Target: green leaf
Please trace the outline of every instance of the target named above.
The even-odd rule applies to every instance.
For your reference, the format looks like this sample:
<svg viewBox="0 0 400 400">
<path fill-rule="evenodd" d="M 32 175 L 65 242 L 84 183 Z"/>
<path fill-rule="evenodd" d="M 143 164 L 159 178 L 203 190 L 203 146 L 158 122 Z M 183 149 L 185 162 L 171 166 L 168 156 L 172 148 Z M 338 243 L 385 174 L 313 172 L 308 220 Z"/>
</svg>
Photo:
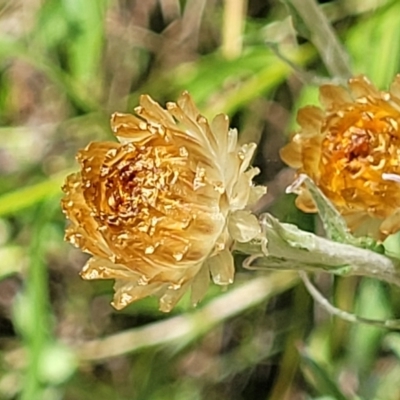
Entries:
<svg viewBox="0 0 400 400">
<path fill-rule="evenodd" d="M 106 0 L 88 0 L 84 1 L 78 0 L 62 0 L 64 15 L 70 24 L 69 36 L 65 38 L 69 43 L 67 48 L 71 73 L 77 86 L 82 85 L 89 90 L 95 90 L 98 76 L 100 71 L 102 50 L 104 46 L 104 19 Z"/>
<path fill-rule="evenodd" d="M 310 193 L 317 208 L 326 233 L 329 238 L 337 242 L 350 244 L 354 246 L 368 249 L 384 255 L 385 249 L 382 244 L 378 244 L 374 239 L 367 237 L 356 237 L 351 234 L 344 219 L 332 203 L 322 192 L 316 184 L 305 174 L 301 174 L 297 180 L 286 190 L 289 192 L 296 192 L 298 187 L 304 184 Z"/>
<path fill-rule="evenodd" d="M 34 185 L 21 188 L 12 192 L 3 194 L 0 198 L 0 216 L 14 214 L 26 208 L 36 204 L 43 200 L 56 195 L 61 195 L 61 186 L 63 181 L 70 171 L 64 171 L 44 181 Z"/>
<path fill-rule="evenodd" d="M 16 58 L 29 64 L 39 71 L 45 74 L 47 78 L 54 82 L 69 98 L 71 102 L 81 109 L 87 112 L 100 109 L 100 106 L 94 100 L 90 93 L 83 93 L 80 85 L 75 84 L 75 81 L 63 70 L 55 63 L 45 57 L 33 48 L 28 48 L 23 41 L 15 40 L 5 35 L 2 38 L 0 35 L 0 59 L 7 60 Z"/>
<path fill-rule="evenodd" d="M 51 331 L 51 314 L 49 301 L 48 284 L 48 276 L 47 267 L 44 261 L 44 255 L 46 248 L 46 242 L 45 237 L 47 224 L 54 210 L 54 205 L 45 204 L 43 203 L 37 209 L 33 217 L 34 219 L 32 233 L 32 239 L 30 247 L 30 262 L 25 291 L 20 296 L 14 314 L 14 318 L 20 328 L 20 333 L 26 343 L 28 363 L 27 363 L 23 388 L 20 398 L 22 400 L 29 400 L 43 398 L 43 386 L 40 375 L 40 367 L 44 349 L 50 339 Z"/>
<path fill-rule="evenodd" d="M 239 59 L 227 60 L 217 53 L 203 57 L 199 62 L 182 64 L 175 69 L 164 74 L 147 86 L 140 89 L 146 92 L 158 91 L 160 86 L 167 86 L 173 88 L 177 91 L 188 90 L 201 109 L 204 116 L 214 116 L 216 112 L 232 114 L 258 97 L 267 94 L 284 80 L 293 71 L 291 66 L 276 57 L 272 51 L 263 46 L 254 46 L 245 52 Z M 292 51 L 287 56 L 288 60 L 300 66 L 305 66 L 314 60 L 316 53 L 310 46 L 304 45 Z M 129 97 L 132 106 L 136 104 L 139 93 L 135 93 Z M 226 86 L 228 81 L 230 84 L 225 90 L 220 90 Z M 212 104 L 208 105 L 209 100 L 212 99 Z"/>
<path fill-rule="evenodd" d="M 300 349 L 301 364 L 301 368 L 308 382 L 321 394 L 327 396 L 332 396 L 336 400 L 348 400 L 341 391 L 334 379 L 330 375 L 328 371 L 328 366 L 322 366 L 310 356 L 306 349 Z"/>
<path fill-rule="evenodd" d="M 356 74 L 366 74 L 374 83 L 379 89 L 387 89 L 398 71 L 398 67 L 400 60 L 400 2 L 394 1 L 390 7 L 381 8 L 374 13 L 367 16 L 361 22 L 350 29 L 348 33 L 346 42 L 354 60 L 354 69 Z M 368 51 L 365 50 L 365 43 L 368 43 Z"/>
<path fill-rule="evenodd" d="M 389 348 L 396 356 L 400 361 L 400 333 L 392 332 L 386 335 L 383 342 L 386 348 Z"/>
<path fill-rule="evenodd" d="M 352 327 L 349 350 L 350 362 L 356 370 L 360 372 L 360 377 L 365 377 L 374 365 L 376 357 L 380 349 L 382 336 L 385 332 L 383 328 L 368 326 L 364 324 L 359 324 Z M 356 310 L 357 316 L 381 320 L 388 320 L 392 315 L 389 302 L 387 295 L 387 287 L 380 282 L 372 279 L 365 279 L 360 283 L 357 300 Z"/>
<path fill-rule="evenodd" d="M 25 257 L 24 251 L 21 247 L 13 245 L 8 246 L 0 247 L 0 261 L 1 259 L 0 268 L 0 280 L 3 279 L 12 274 L 17 273 L 22 271 L 22 269 Z"/>
<path fill-rule="evenodd" d="M 296 28 L 300 35 L 309 39 L 316 47 L 327 69 L 332 76 L 342 80 L 346 80 L 352 76 L 348 55 L 344 49 L 332 27 L 318 4 L 315 0 L 283 0 L 292 16 Z"/>
<path fill-rule="evenodd" d="M 48 0 L 43 3 L 38 12 L 36 18 L 36 25 L 31 33 L 34 39 L 46 50 L 51 50 L 55 47 L 62 44 L 63 41 L 68 34 L 68 22 L 63 12 L 62 2 L 58 0 Z"/>
<path fill-rule="evenodd" d="M 291 16 L 292 22 L 295 28 L 297 33 L 299 36 L 308 40 L 312 40 L 311 39 L 312 34 L 308 26 L 304 21 L 301 15 L 297 9 L 290 0 L 282 0 L 290 16 Z"/>
</svg>

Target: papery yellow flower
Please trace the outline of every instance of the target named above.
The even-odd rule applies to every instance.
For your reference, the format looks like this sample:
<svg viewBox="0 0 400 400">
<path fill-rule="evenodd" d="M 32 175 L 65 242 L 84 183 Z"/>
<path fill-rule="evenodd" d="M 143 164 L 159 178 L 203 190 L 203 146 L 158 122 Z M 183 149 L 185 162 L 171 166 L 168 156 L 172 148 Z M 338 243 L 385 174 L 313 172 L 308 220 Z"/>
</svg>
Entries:
<svg viewBox="0 0 400 400">
<path fill-rule="evenodd" d="M 150 295 L 158 296 L 161 311 L 170 311 L 190 286 L 191 298 L 195 305 L 204 295 L 208 287 L 210 274 L 216 284 L 227 285 L 233 282 L 234 276 L 233 256 L 228 248 L 234 239 L 241 242 L 251 241 L 260 231 L 258 220 L 246 209 L 265 192 L 264 188 L 253 186 L 252 179 L 259 171 L 249 166 L 256 144 L 237 145 L 237 130 L 229 129 L 228 117 L 222 114 L 215 117 L 210 124 L 198 111 L 189 94 L 185 92 L 176 103 L 168 103 L 165 110 L 147 95 L 141 97 L 140 106 L 135 109 L 136 115 L 115 113 L 111 120 L 112 129 L 119 142 L 93 142 L 76 155 L 82 170 L 67 177 L 64 187 L 65 196 L 62 201 L 62 209 L 71 223 L 66 231 L 66 239 L 92 256 L 80 274 L 85 279 L 115 279 L 113 307 L 120 309 L 134 301 Z"/>
<path fill-rule="evenodd" d="M 290 166 L 296 168 L 298 173 L 307 174 L 333 203 L 346 220 L 350 229 L 357 235 L 368 235 L 379 240 L 400 229 L 400 183 L 386 179 L 387 174 L 400 175 L 400 75 L 397 75 L 388 92 L 377 90 L 365 76 L 356 77 L 349 80 L 348 88 L 332 85 L 324 85 L 320 87 L 320 101 L 324 109 L 308 105 L 299 111 L 297 120 L 301 128 L 293 137 L 290 143 L 281 150 L 281 157 Z M 306 188 L 301 187 L 296 202 L 297 206 L 304 211 L 309 212 L 317 211 Z"/>
</svg>

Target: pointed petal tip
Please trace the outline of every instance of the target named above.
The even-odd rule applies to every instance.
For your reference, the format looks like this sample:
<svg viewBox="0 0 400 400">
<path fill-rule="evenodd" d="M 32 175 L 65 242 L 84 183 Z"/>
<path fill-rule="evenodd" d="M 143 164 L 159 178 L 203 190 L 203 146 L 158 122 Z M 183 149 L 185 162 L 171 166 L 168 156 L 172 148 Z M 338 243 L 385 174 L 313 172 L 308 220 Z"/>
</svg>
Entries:
<svg viewBox="0 0 400 400">
<path fill-rule="evenodd" d="M 188 90 L 184 90 L 181 94 L 181 96 L 179 97 L 191 98 L 191 96 Z"/>
</svg>

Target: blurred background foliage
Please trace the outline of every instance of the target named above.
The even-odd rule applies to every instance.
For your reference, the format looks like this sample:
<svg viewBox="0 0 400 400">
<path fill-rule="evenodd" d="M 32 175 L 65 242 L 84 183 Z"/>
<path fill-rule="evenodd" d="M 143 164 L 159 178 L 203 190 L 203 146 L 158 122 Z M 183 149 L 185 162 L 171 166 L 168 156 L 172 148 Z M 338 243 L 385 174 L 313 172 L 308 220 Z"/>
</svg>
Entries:
<svg viewBox="0 0 400 400">
<path fill-rule="evenodd" d="M 280 160 L 277 152 L 295 126 L 296 109 L 305 104 L 317 103 L 317 83 L 326 80 L 343 81 L 349 65 L 353 74 L 363 73 L 385 90 L 400 67 L 400 2 L 396 0 L 334 0 L 319 5 L 323 13 L 310 22 L 314 2 L 305 0 L 299 4 L 299 0 L 0 0 L 0 399 L 46 400 L 217 399 L 367 399 L 394 400 L 400 398 L 400 334 L 382 329 L 355 325 L 332 318 L 314 304 L 296 276 L 288 272 L 254 273 L 241 268 L 242 258 L 238 255 L 236 284 L 225 292 L 214 286 L 197 310 L 191 308 L 185 298 L 169 316 L 158 312 L 156 301 L 148 298 L 117 313 L 109 304 L 112 296 L 112 282 L 82 282 L 78 273 L 87 256 L 62 241 L 65 222 L 59 206 L 61 184 L 67 173 L 77 167 L 74 154 L 92 140 L 113 140 L 108 123 L 111 112 L 133 110 L 141 93 L 148 93 L 161 103 L 175 99 L 182 90 L 189 90 L 206 116 L 225 111 L 239 130 L 241 141 L 256 141 L 259 145 L 254 162 L 262 171 L 257 182 L 268 185 L 268 194 L 257 204 L 256 213 L 268 211 L 307 230 L 319 230 L 318 220 L 293 208 L 293 197 L 283 193 L 293 174 Z M 337 306 L 371 318 L 397 317 L 400 304 L 400 293 L 387 285 L 357 278 L 336 278 L 320 275 L 316 283 Z M 324 27 L 324 14 L 333 26 L 332 37 Z M 345 48 L 337 47 L 337 37 Z M 399 241 L 392 238 L 394 249 Z"/>
</svg>

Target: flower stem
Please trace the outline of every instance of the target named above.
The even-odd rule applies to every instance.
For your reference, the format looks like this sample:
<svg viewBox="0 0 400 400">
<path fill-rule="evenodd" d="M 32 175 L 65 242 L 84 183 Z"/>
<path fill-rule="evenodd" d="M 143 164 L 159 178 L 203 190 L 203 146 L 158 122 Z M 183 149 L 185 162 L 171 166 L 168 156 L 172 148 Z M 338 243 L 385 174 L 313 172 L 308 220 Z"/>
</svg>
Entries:
<svg viewBox="0 0 400 400">
<path fill-rule="evenodd" d="M 346 321 L 353 323 L 362 323 L 367 324 L 373 326 L 385 328 L 400 329 L 400 319 L 389 320 L 379 320 L 360 317 L 356 315 L 340 309 L 332 305 L 318 290 L 313 284 L 308 277 L 306 272 L 300 270 L 299 274 L 303 281 L 308 291 L 315 301 L 319 303 L 322 307 L 332 315 L 334 315 Z"/>
<path fill-rule="evenodd" d="M 400 286 L 400 260 L 366 249 L 343 243 L 338 243 L 315 235 L 311 233 L 302 231 L 293 225 L 282 223 L 269 214 L 265 214 L 260 218 L 263 229 L 263 237 L 251 243 L 237 243 L 234 249 L 250 256 L 243 265 L 249 269 L 284 269 L 304 271 L 323 271 L 343 276 L 353 275 L 376 278 L 383 281 Z"/>
</svg>

